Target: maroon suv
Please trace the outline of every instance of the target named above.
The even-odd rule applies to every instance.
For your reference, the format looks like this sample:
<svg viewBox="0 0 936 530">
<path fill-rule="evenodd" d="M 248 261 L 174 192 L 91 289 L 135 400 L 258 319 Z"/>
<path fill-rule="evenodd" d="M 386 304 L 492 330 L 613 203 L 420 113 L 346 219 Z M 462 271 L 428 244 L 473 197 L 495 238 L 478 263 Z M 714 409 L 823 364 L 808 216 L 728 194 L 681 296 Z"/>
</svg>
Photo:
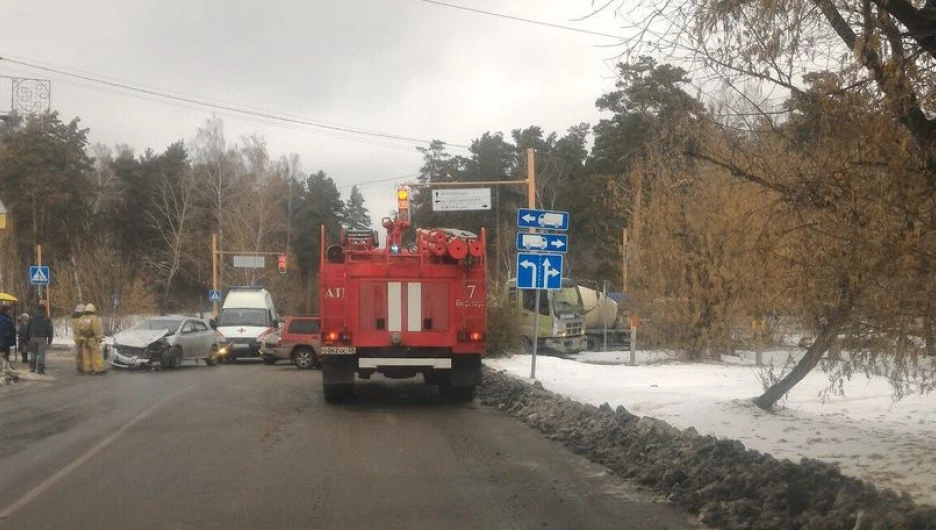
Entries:
<svg viewBox="0 0 936 530">
<path fill-rule="evenodd" d="M 274 364 L 279 360 L 289 360 L 299 369 L 311 369 L 319 367 L 318 356 L 320 345 L 320 318 L 316 316 L 292 316 L 287 318 L 278 331 L 270 333 L 264 338 L 261 348 L 261 354 L 266 364 Z"/>
</svg>

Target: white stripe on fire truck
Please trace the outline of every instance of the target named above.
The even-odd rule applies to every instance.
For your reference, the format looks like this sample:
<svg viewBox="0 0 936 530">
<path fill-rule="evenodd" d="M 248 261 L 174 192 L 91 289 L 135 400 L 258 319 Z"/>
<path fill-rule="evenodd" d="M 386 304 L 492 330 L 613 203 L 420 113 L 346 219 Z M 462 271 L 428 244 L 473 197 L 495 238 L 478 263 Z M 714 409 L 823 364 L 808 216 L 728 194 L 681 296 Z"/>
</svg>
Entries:
<svg viewBox="0 0 936 530">
<path fill-rule="evenodd" d="M 387 304 L 388 316 L 387 329 L 392 332 L 397 331 L 402 331 L 402 287 L 401 282 L 388 282 L 387 287 Z"/>
<path fill-rule="evenodd" d="M 421 331 L 422 318 L 421 299 L 421 282 L 409 282 L 407 285 L 407 331 Z"/>
</svg>

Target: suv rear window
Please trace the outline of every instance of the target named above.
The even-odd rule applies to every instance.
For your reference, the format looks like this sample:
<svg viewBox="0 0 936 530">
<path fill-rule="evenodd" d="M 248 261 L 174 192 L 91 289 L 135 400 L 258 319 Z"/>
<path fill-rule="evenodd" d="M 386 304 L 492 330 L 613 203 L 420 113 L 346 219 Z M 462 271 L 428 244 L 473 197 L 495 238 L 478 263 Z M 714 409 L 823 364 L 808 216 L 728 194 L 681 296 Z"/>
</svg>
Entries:
<svg viewBox="0 0 936 530">
<path fill-rule="evenodd" d="M 298 334 L 314 334 L 318 333 L 320 328 L 318 319 L 297 319 L 291 321 L 288 328 L 287 333 Z"/>
</svg>

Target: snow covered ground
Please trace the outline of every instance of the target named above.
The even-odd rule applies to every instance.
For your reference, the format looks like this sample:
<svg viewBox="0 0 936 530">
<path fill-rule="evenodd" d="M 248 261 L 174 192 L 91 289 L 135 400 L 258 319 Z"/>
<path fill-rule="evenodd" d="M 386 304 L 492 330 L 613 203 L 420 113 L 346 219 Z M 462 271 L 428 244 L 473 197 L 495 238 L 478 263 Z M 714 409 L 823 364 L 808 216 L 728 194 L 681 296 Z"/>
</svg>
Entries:
<svg viewBox="0 0 936 530">
<path fill-rule="evenodd" d="M 582 354 L 572 359 L 537 356 L 537 378 L 548 389 L 585 403 L 621 405 L 634 414 L 659 418 L 679 428 L 695 427 L 700 433 L 740 440 L 749 448 L 796 461 L 808 457 L 838 464 L 843 472 L 869 481 L 879 486 L 908 492 L 918 501 L 936 505 L 936 394 L 910 396 L 898 402 L 893 401 L 891 388 L 886 380 L 858 375 L 844 386 L 845 396 L 820 397 L 829 384 L 829 378 L 818 369 L 805 378 L 772 413 L 765 413 L 747 401 L 763 391 L 750 356 L 726 358 L 726 363 L 683 363 L 668 361 L 674 356 L 659 352 L 638 352 L 638 366 L 623 366 L 629 359 L 629 352 L 596 352 Z M 530 374 L 530 355 L 517 355 L 512 357 L 486 360 L 488 366 L 526 379 Z M 765 358 L 781 366 L 789 354 L 788 350 L 765 353 Z"/>
</svg>

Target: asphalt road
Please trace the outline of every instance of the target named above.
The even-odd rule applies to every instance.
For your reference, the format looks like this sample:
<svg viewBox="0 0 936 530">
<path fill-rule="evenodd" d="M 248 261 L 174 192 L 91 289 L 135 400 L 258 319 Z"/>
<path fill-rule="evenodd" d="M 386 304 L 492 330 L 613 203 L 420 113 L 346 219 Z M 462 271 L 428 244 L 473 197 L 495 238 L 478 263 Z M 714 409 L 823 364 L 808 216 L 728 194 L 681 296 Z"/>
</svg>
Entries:
<svg viewBox="0 0 936 530">
<path fill-rule="evenodd" d="M 664 529 L 695 528 L 687 514 L 642 493 L 511 418 L 477 404 L 452 404 L 439 399 L 433 389 L 410 381 L 361 381 L 358 397 L 345 405 L 327 406 L 321 397 L 319 372 L 301 372 L 288 365 L 243 364 L 210 368 L 200 365 L 156 373 L 113 373 L 98 377 L 78 375 L 65 357 L 51 360 L 50 371 L 57 381 L 27 383 L 0 390 L 0 528 L 94 529 L 293 529 Z"/>
</svg>

